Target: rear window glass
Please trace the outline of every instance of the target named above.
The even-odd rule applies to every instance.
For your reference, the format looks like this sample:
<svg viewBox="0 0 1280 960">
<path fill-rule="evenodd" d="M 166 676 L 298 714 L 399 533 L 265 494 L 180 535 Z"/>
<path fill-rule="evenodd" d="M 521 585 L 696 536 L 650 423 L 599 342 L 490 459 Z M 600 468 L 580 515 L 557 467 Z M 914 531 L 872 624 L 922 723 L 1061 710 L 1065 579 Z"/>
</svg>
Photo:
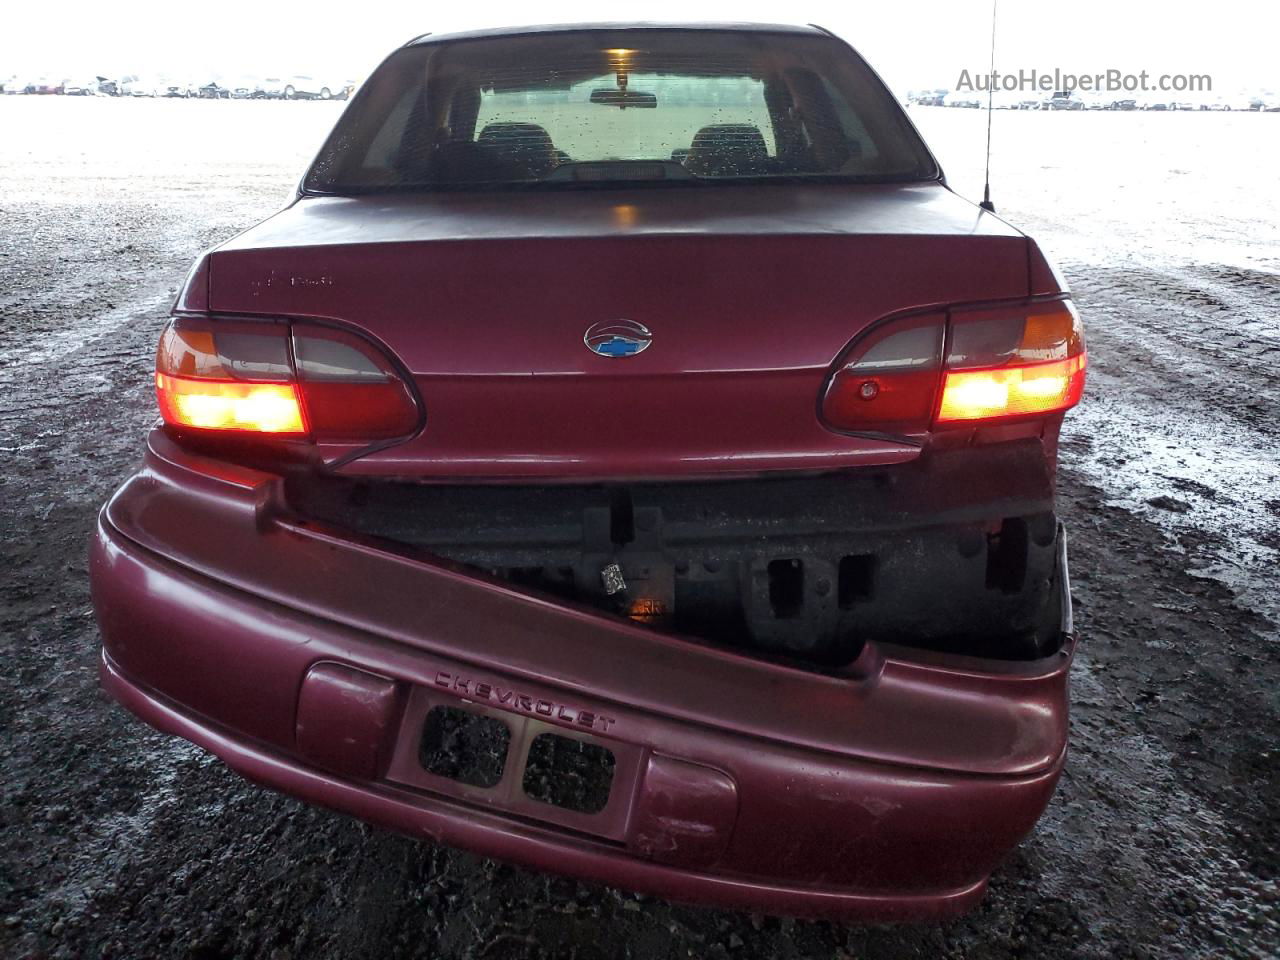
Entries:
<svg viewBox="0 0 1280 960">
<path fill-rule="evenodd" d="M 796 178 L 866 181 L 930 179 L 937 176 L 936 166 L 899 107 L 867 67 L 848 47 L 830 37 L 766 32 L 686 30 L 562 31 L 558 32 L 425 43 L 398 51 L 374 74 L 343 117 L 306 178 L 307 190 L 331 193 L 553 185 L 567 186 L 639 181 L 692 184 Z"/>
</svg>

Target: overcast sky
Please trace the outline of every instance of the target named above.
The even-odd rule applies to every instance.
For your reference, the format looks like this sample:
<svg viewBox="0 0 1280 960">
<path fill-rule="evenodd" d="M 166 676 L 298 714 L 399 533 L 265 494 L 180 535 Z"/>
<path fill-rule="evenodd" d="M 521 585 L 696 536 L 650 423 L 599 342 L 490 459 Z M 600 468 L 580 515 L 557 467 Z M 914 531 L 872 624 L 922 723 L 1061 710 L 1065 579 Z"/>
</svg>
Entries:
<svg viewBox="0 0 1280 960">
<path fill-rule="evenodd" d="M 900 3 L 817 0 L 647 0 L 641 4 L 560 0 L 556 4 L 403 2 L 218 0 L 202 3 L 155 0 L 60 0 L 33 3 L 14 0 L 0 19 L 0 78 L 46 74 L 54 78 L 135 73 L 203 81 L 213 76 L 306 74 L 359 81 L 392 48 L 421 33 L 517 24 L 609 20 L 738 20 L 820 23 L 852 42 L 899 92 L 918 87 L 953 87 L 961 70 L 984 71 L 988 59 L 991 0 L 910 0 Z M 1129 72 L 1212 74 L 1217 93 L 1259 89 L 1280 91 L 1280 4 L 1272 0 L 1074 0 L 1070 2 L 1002 0 L 999 13 L 997 67 L 1006 72 L 1030 68 L 1091 72 L 1114 68 Z"/>
</svg>

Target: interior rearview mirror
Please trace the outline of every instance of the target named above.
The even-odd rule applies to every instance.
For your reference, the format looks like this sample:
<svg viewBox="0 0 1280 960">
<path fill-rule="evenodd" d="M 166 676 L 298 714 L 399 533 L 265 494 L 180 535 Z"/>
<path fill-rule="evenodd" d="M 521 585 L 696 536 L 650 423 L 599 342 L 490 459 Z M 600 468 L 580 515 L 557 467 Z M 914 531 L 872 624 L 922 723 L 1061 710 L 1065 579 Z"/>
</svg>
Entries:
<svg viewBox="0 0 1280 960">
<path fill-rule="evenodd" d="M 657 108 L 657 95 L 651 92 L 625 90 L 613 88 L 601 88 L 593 90 L 590 96 L 590 103 L 615 106 L 621 109 L 632 108 Z"/>
</svg>

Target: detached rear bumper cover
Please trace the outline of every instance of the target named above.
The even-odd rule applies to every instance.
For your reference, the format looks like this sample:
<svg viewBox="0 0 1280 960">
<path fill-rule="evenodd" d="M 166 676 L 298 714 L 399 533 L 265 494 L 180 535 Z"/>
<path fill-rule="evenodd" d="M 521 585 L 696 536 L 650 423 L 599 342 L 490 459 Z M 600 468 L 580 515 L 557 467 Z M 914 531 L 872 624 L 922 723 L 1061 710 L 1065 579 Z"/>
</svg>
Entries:
<svg viewBox="0 0 1280 960">
<path fill-rule="evenodd" d="M 1005 663 L 887 648 L 869 649 L 847 676 L 828 676 L 785 667 L 647 630 L 624 620 L 552 602 L 445 564 L 407 557 L 289 518 L 277 477 L 186 455 L 156 434 L 145 466 L 105 507 L 92 551 L 93 596 L 104 638 L 102 681 L 110 694 L 151 724 L 208 748 L 250 779 L 392 828 L 544 869 L 586 877 L 668 897 L 776 913 L 870 920 L 923 919 L 959 913 L 978 902 L 993 867 L 1032 828 L 1054 789 L 1065 755 L 1071 641 L 1055 656 L 1031 663 Z M 416 761 L 425 713 L 434 706 L 460 706 L 503 719 L 514 735 L 501 782 L 487 790 L 428 774 Z M 520 792 L 522 750 L 538 732 L 554 732 L 606 746 L 616 757 L 612 792 L 598 814 L 552 807 Z"/>
</svg>

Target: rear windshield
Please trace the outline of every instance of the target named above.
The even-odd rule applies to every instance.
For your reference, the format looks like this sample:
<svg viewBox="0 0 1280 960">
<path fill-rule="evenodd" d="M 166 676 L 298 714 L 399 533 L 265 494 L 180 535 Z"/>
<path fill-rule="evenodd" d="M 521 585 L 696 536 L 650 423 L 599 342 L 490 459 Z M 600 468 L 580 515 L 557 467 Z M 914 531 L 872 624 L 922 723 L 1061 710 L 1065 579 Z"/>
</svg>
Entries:
<svg viewBox="0 0 1280 960">
<path fill-rule="evenodd" d="M 579 31 L 424 43 L 398 51 L 373 75 L 336 127 L 303 183 L 306 191 L 337 194 L 401 190 L 484 189 L 506 186 L 582 186 L 626 182 L 686 184 L 767 181 L 795 178 L 859 182 L 933 179 L 938 169 L 900 108 L 869 69 L 846 45 L 826 36 L 761 32 L 634 29 L 623 31 Z"/>
</svg>

